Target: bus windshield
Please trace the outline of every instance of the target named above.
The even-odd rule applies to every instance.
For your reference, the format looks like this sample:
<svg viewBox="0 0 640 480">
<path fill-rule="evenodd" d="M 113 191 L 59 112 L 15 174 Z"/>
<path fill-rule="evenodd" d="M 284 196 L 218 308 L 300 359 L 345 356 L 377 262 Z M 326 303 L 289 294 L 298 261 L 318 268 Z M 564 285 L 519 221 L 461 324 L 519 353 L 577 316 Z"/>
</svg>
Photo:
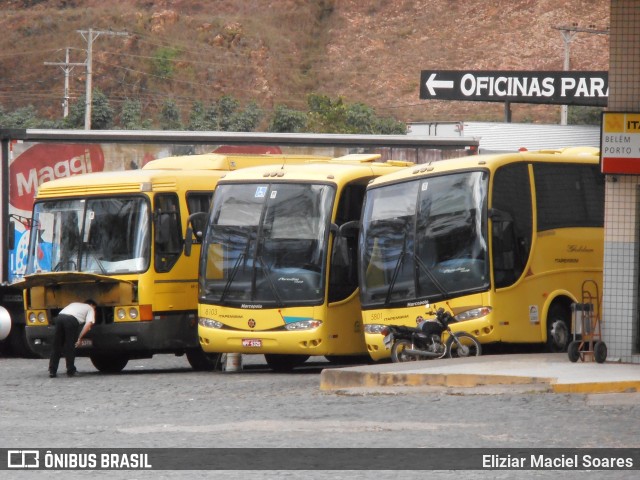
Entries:
<svg viewBox="0 0 640 480">
<path fill-rule="evenodd" d="M 486 290 L 489 286 L 487 235 L 487 203 L 488 173 L 481 171 L 469 171 L 460 173 L 422 178 L 414 181 L 384 186 L 369 190 L 366 197 L 360 241 L 361 300 L 363 307 L 386 306 L 441 300 L 465 293 Z"/>
<path fill-rule="evenodd" d="M 149 267 L 150 255 L 150 219 L 148 202 L 142 197 L 124 196 L 107 198 L 51 200 L 38 202 L 34 205 L 33 222 L 26 273 L 31 274 L 45 272 L 66 271 L 105 274 L 133 273 L 145 271 Z"/>
<path fill-rule="evenodd" d="M 219 185 L 216 192 L 209 225 L 202 249 L 200 275 L 200 301 L 231 305 L 247 302 L 279 306 L 320 304 L 324 301 L 326 244 L 328 240 L 331 212 L 335 189 L 328 185 L 274 183 L 270 184 L 239 184 Z"/>
</svg>

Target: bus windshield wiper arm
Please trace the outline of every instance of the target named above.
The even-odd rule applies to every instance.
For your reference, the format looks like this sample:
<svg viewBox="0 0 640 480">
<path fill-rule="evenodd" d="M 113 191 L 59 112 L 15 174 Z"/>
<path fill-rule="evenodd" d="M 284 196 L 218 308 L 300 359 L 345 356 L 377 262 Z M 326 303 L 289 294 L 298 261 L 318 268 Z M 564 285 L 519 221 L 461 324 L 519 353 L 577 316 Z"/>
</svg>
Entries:
<svg viewBox="0 0 640 480">
<path fill-rule="evenodd" d="M 438 280 L 429 267 L 428 268 L 420 258 L 414 255 L 414 260 L 416 265 L 424 272 L 434 285 L 436 288 L 444 298 L 448 298 L 449 294 L 447 291 Z"/>
<path fill-rule="evenodd" d="M 284 305 L 281 298 L 279 294 L 276 286 L 273 282 L 273 279 L 271 278 L 270 271 L 267 267 L 262 257 L 263 256 L 258 256 L 257 259 L 267 280 L 268 285 L 272 291 L 278 307 L 283 307 Z"/>
<path fill-rule="evenodd" d="M 402 265 L 406 254 L 406 250 L 404 247 L 401 253 L 395 266 L 394 270 L 389 286 L 385 300 L 385 305 L 389 304 L 394 287 Z"/>
<path fill-rule="evenodd" d="M 228 294 L 231 286 L 239 269 L 240 265 L 242 261 L 245 257 L 245 253 L 243 251 L 238 257 L 236 261 L 230 274 L 229 278 L 226 283 L 222 293 L 220 297 L 220 301 L 224 300 Z"/>
</svg>

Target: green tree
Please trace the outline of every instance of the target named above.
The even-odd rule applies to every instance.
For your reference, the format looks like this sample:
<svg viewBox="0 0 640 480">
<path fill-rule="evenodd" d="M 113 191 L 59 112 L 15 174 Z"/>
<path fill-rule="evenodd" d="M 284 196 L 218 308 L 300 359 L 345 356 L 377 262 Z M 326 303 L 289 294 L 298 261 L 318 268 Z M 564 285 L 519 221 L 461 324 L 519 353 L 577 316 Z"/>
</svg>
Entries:
<svg viewBox="0 0 640 480">
<path fill-rule="evenodd" d="M 603 108 L 599 107 L 579 106 L 569 106 L 568 110 L 567 121 L 568 124 L 577 125 L 601 125 L 601 116 Z"/>
<path fill-rule="evenodd" d="M 219 130 L 219 108 L 217 102 L 212 101 L 208 108 L 205 109 L 204 116 L 204 122 L 207 130 Z"/>
<path fill-rule="evenodd" d="M 244 132 L 250 132 L 255 131 L 263 117 L 263 112 L 259 107 L 256 102 L 250 102 L 243 111 L 235 113 L 232 118 L 231 127 L 233 131 Z"/>
<path fill-rule="evenodd" d="M 307 131 L 319 133 L 373 134 L 406 134 L 406 125 L 392 118 L 379 118 L 371 107 L 362 103 L 348 104 L 341 98 L 334 100 L 326 96 L 312 93 L 308 98 L 309 111 L 307 115 Z"/>
<path fill-rule="evenodd" d="M 218 102 L 218 129 L 224 131 L 229 131 L 233 130 L 234 117 L 239 106 L 239 102 L 232 96 L 228 95 L 223 95 Z"/>
<path fill-rule="evenodd" d="M 200 101 L 194 101 L 189 115 L 189 119 L 188 130 L 195 131 L 204 131 L 209 130 L 206 119 L 206 112 L 203 103 Z"/>
<path fill-rule="evenodd" d="M 151 127 L 151 122 L 149 119 L 142 121 L 142 106 L 139 100 L 131 99 L 126 99 L 123 103 L 120 115 L 120 127 L 126 130 L 134 130 L 147 129 Z"/>
<path fill-rule="evenodd" d="M 164 130 L 182 130 L 183 128 L 181 120 L 181 115 L 178 107 L 176 103 L 173 99 L 166 99 L 163 103 L 161 110 L 160 120 L 161 128 Z"/>
<path fill-rule="evenodd" d="M 384 118 L 375 118 L 375 125 L 373 131 L 375 134 L 386 135 L 407 135 L 407 125 L 403 122 L 402 122 L 390 117 Z"/>
<path fill-rule="evenodd" d="M 152 59 L 152 73 L 162 79 L 170 79 L 174 73 L 174 60 L 179 54 L 179 50 L 171 47 L 161 47 L 156 50 Z"/>
<path fill-rule="evenodd" d="M 36 110 L 33 105 L 27 105 L 29 106 L 19 108 L 11 112 L 5 112 L 4 108 L 0 105 L 0 125 L 5 128 L 18 128 L 22 129 L 31 128 L 42 126 L 42 121 L 38 119 Z"/>
<path fill-rule="evenodd" d="M 270 132 L 281 133 L 297 133 L 305 131 L 307 124 L 307 113 L 289 108 L 283 105 L 277 105 L 275 108 L 274 113 L 269 125 L 268 129 Z"/>
<path fill-rule="evenodd" d="M 91 128 L 97 130 L 108 129 L 113 127 L 114 113 L 105 94 L 98 89 L 94 89 L 92 94 L 91 121 Z M 84 98 L 71 105 L 68 115 L 64 121 L 65 128 L 83 128 L 85 121 L 85 110 L 86 112 Z"/>
<path fill-rule="evenodd" d="M 377 119 L 373 108 L 361 103 L 358 103 L 347 106 L 345 114 L 345 122 L 350 134 L 351 133 L 370 134 L 376 133 L 375 130 Z"/>
<path fill-rule="evenodd" d="M 307 127 L 309 131 L 317 133 L 351 133 L 347 127 L 346 118 L 346 106 L 341 97 L 334 101 L 326 95 L 310 94 L 308 97 L 308 107 L 309 107 Z"/>
</svg>

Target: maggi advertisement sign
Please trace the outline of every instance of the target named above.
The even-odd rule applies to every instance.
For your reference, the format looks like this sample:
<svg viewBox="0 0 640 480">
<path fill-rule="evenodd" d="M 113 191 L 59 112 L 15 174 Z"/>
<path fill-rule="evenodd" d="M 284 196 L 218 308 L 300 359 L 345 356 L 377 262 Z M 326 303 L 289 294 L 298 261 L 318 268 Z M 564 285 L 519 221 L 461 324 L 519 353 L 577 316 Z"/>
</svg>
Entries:
<svg viewBox="0 0 640 480">
<path fill-rule="evenodd" d="M 640 174 L 640 113 L 604 112 L 602 119 L 601 146 L 601 169 L 604 174 Z"/>
</svg>

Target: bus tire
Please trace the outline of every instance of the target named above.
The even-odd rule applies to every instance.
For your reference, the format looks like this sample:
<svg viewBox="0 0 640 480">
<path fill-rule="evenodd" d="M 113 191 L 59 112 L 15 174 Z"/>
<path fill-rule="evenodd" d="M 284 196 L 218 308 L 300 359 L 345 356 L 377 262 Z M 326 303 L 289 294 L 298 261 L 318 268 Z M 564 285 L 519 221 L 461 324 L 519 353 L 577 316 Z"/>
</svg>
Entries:
<svg viewBox="0 0 640 480">
<path fill-rule="evenodd" d="M 325 355 L 325 359 L 329 361 L 332 365 L 352 365 L 367 364 L 371 363 L 371 357 L 368 355 Z"/>
<path fill-rule="evenodd" d="M 24 324 L 14 324 L 10 333 L 6 341 L 9 342 L 9 346 L 10 350 L 14 356 L 22 358 L 39 358 L 39 355 L 32 351 L 26 336 L 26 328 Z"/>
<path fill-rule="evenodd" d="M 265 359 L 270 369 L 276 372 L 290 372 L 296 367 L 301 365 L 310 357 L 307 355 L 294 355 L 272 354 L 265 354 Z"/>
<path fill-rule="evenodd" d="M 127 364 L 129 359 L 126 357 L 121 357 L 108 354 L 91 354 L 90 359 L 95 368 L 102 373 L 118 373 L 122 371 Z"/>
<path fill-rule="evenodd" d="M 547 350 L 553 353 L 565 352 L 570 341 L 570 332 L 568 314 L 558 303 L 550 307 L 547 317 L 547 339 L 546 344 Z"/>
<path fill-rule="evenodd" d="M 206 353 L 200 348 L 186 350 L 186 356 L 189 363 L 193 370 L 198 371 L 209 371 L 220 370 L 222 369 L 221 358 L 221 353 Z"/>
</svg>

